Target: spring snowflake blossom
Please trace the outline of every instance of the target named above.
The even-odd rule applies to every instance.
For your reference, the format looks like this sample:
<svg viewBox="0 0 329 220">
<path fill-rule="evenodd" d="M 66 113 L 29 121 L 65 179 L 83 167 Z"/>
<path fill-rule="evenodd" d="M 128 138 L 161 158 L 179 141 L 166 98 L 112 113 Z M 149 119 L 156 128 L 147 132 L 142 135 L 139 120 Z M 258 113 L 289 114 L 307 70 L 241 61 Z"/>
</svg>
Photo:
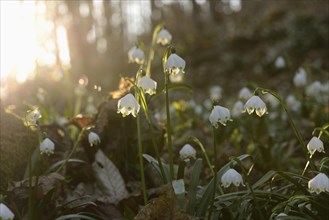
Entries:
<svg viewBox="0 0 329 220">
<path fill-rule="evenodd" d="M 222 98 L 222 88 L 219 86 L 214 86 L 210 88 L 210 96 L 211 100 L 218 101 Z"/>
<path fill-rule="evenodd" d="M 37 121 L 42 117 L 41 115 L 38 107 L 36 107 L 32 110 L 27 112 L 26 117 L 26 123 L 29 125 L 37 125 Z"/>
<path fill-rule="evenodd" d="M 218 123 L 222 124 L 222 125 L 226 126 L 227 121 L 232 121 L 231 119 L 230 112 L 227 108 L 217 105 L 212 109 L 212 111 L 209 117 L 209 120 L 214 127 L 217 128 L 218 128 Z"/>
<path fill-rule="evenodd" d="M 279 56 L 275 61 L 275 67 L 279 69 L 286 67 L 285 66 L 285 61 L 283 57 L 281 56 Z"/>
<path fill-rule="evenodd" d="M 48 155 L 49 157 L 49 155 L 54 153 L 55 144 L 48 138 L 45 138 L 40 145 L 40 154 L 44 154 L 44 153 Z"/>
<path fill-rule="evenodd" d="M 241 114 L 243 110 L 244 105 L 242 101 L 236 101 L 234 104 L 234 105 L 232 109 L 232 117 L 235 118 L 239 117 Z"/>
<path fill-rule="evenodd" d="M 183 161 L 189 162 L 191 158 L 195 159 L 196 157 L 196 150 L 190 145 L 189 144 L 185 144 L 181 150 L 179 152 L 181 160 L 185 160 Z"/>
<path fill-rule="evenodd" d="M 301 109 L 301 105 L 300 101 L 298 101 L 294 95 L 288 95 L 286 99 L 286 101 L 287 107 L 294 111 L 299 111 L 300 107 Z"/>
<path fill-rule="evenodd" d="M 15 216 L 14 214 L 5 204 L 1 203 L 0 204 L 0 219 L 5 220 L 13 220 Z"/>
<path fill-rule="evenodd" d="M 289 216 L 287 214 L 283 213 L 279 213 L 276 217 L 275 219 L 278 220 L 283 219 L 287 219 L 285 218 L 280 218 L 282 217 Z"/>
<path fill-rule="evenodd" d="M 97 134 L 94 132 L 90 132 L 88 135 L 88 139 L 89 143 L 91 146 L 96 145 L 101 142 L 99 137 L 98 134 Z"/>
<path fill-rule="evenodd" d="M 312 156 L 316 151 L 325 153 L 324 149 L 324 145 L 322 141 L 318 138 L 316 137 L 312 137 L 312 138 L 307 145 L 307 148 L 309 152 L 311 155 Z"/>
<path fill-rule="evenodd" d="M 131 114 L 135 117 L 136 117 L 140 109 L 140 105 L 139 104 L 135 98 L 130 92 L 129 94 L 128 94 L 120 99 L 117 106 L 118 108 L 117 112 L 122 114 L 123 117 L 125 117 L 130 114 Z"/>
<path fill-rule="evenodd" d="M 156 93 L 157 84 L 158 83 L 147 76 L 143 76 L 138 83 L 138 87 L 140 87 L 144 92 L 150 94 L 148 95 L 152 95 Z"/>
<path fill-rule="evenodd" d="M 299 68 L 295 75 L 293 79 L 294 85 L 297 87 L 302 87 L 306 85 L 307 81 L 306 72 L 304 68 Z"/>
<path fill-rule="evenodd" d="M 186 64 L 185 60 L 181 58 L 181 57 L 174 53 L 168 57 L 168 58 L 165 64 L 165 70 L 169 72 L 171 74 L 175 75 L 179 73 L 184 73 L 184 71 Z"/>
<path fill-rule="evenodd" d="M 325 175 L 326 174 L 320 173 L 308 182 L 308 187 L 311 193 L 312 192 L 316 192 L 318 194 L 325 191 L 329 192 L 329 178 Z"/>
<path fill-rule="evenodd" d="M 243 112 L 245 112 L 247 111 L 249 115 L 253 113 L 255 111 L 256 114 L 260 117 L 266 113 L 267 112 L 267 108 L 266 105 L 259 96 L 252 96 L 246 103 L 244 107 Z"/>
<path fill-rule="evenodd" d="M 145 56 L 143 50 L 142 50 L 139 48 L 135 46 L 129 50 L 128 54 L 129 62 L 140 64 L 143 64 L 145 60 Z"/>
<path fill-rule="evenodd" d="M 247 87 L 243 87 L 239 92 L 239 96 L 238 94 L 239 99 L 244 100 L 248 100 L 251 96 L 252 98 L 252 94 L 251 92 Z"/>
<path fill-rule="evenodd" d="M 165 46 L 171 43 L 172 37 L 172 36 L 167 29 L 163 28 L 158 32 L 156 39 L 156 43 Z"/>
<path fill-rule="evenodd" d="M 235 170 L 231 168 L 232 169 L 227 170 L 222 176 L 221 179 L 222 187 L 223 185 L 226 189 L 227 188 L 232 184 L 233 184 L 238 187 L 240 184 L 244 186 L 243 180 L 241 175 Z"/>
</svg>

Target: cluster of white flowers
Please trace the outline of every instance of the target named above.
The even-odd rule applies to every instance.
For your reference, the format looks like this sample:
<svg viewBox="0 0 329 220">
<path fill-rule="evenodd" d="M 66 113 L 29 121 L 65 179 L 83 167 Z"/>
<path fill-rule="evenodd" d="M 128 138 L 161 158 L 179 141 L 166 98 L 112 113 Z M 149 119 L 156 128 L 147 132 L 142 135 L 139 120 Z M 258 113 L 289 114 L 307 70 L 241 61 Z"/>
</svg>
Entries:
<svg viewBox="0 0 329 220">
<path fill-rule="evenodd" d="M 15 216 L 13 212 L 3 203 L 0 203 L 0 219 L 3 220 L 13 220 Z"/>
</svg>

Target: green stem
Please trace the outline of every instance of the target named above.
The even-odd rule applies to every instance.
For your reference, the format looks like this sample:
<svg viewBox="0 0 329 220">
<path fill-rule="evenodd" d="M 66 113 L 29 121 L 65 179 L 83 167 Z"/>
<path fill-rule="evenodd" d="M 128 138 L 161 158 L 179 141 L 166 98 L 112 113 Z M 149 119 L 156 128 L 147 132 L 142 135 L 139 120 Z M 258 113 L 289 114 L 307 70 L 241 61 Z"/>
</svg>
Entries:
<svg viewBox="0 0 329 220">
<path fill-rule="evenodd" d="M 144 172 L 143 155 L 142 141 L 141 132 L 140 119 L 140 115 L 137 115 L 137 124 L 138 142 L 138 150 L 140 166 L 141 174 L 142 192 L 144 201 L 144 205 L 148 204 L 147 203 L 147 199 L 146 188 Z"/>
<path fill-rule="evenodd" d="M 210 220 L 212 215 L 213 206 L 214 206 L 216 192 L 217 186 L 217 164 L 216 160 L 217 156 L 217 145 L 215 133 L 215 129 L 213 126 L 212 131 L 213 135 L 213 142 L 214 160 L 214 169 L 213 186 L 213 191 L 211 203 L 210 210 L 210 212 L 208 216 L 208 220 Z"/>
<path fill-rule="evenodd" d="M 79 134 L 77 139 L 71 151 L 67 157 L 66 157 L 64 162 L 61 165 L 56 171 L 58 174 L 62 169 L 65 165 L 66 165 L 68 161 L 76 150 L 76 149 L 85 130 L 86 129 L 82 129 Z"/>
<path fill-rule="evenodd" d="M 164 184 L 168 183 L 167 182 L 166 174 L 165 174 L 162 162 L 160 158 L 160 156 L 156 142 L 154 133 L 154 129 L 150 121 L 148 121 L 149 128 L 151 132 L 152 141 L 152 145 L 154 149 L 156 158 L 159 164 L 160 169 L 162 177 Z"/>
<path fill-rule="evenodd" d="M 174 179 L 174 175 L 173 156 L 172 142 L 171 131 L 171 122 L 170 118 L 169 99 L 168 85 L 169 77 L 169 73 L 165 72 L 165 89 L 166 103 L 166 107 L 167 125 L 167 141 L 169 157 L 170 175 L 172 181 Z"/>
<path fill-rule="evenodd" d="M 151 71 L 150 73 L 151 64 L 153 60 L 154 56 L 154 49 L 153 49 L 155 44 L 155 40 L 153 35 L 152 42 L 150 47 L 149 54 L 147 63 L 146 72 L 146 76 L 151 77 Z"/>
<path fill-rule="evenodd" d="M 29 192 L 28 207 L 29 207 L 28 210 L 28 218 L 29 220 L 33 220 L 33 207 L 32 192 L 33 192 L 32 187 L 32 160 L 30 155 L 28 163 L 29 179 Z"/>
<path fill-rule="evenodd" d="M 297 128 L 294 122 L 290 113 L 287 109 L 285 105 L 279 95 L 273 91 L 268 89 L 264 89 L 259 87 L 257 89 L 256 87 L 255 93 L 259 90 L 266 93 L 270 93 L 272 95 L 279 101 L 281 106 L 287 114 L 290 125 L 292 128 L 299 142 L 302 146 L 302 148 L 306 157 L 308 161 L 302 174 L 303 177 L 305 173 L 308 165 L 310 165 L 311 169 L 313 170 L 317 170 L 311 157 L 308 156 L 308 152 L 307 147 L 304 142 L 301 136 L 300 132 Z"/>
</svg>

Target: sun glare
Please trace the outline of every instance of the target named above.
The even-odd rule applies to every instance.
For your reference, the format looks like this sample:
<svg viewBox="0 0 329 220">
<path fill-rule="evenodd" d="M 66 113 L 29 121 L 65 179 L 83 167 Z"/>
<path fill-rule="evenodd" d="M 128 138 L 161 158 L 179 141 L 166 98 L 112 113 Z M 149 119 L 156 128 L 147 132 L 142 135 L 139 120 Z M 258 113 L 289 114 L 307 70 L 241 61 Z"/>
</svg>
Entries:
<svg viewBox="0 0 329 220">
<path fill-rule="evenodd" d="M 5 93 L 4 87 L 8 86 L 7 79 L 15 79 L 17 83 L 22 83 L 29 79 L 33 79 L 35 75 L 35 65 L 53 67 L 56 63 L 56 50 L 58 50 L 59 58 L 64 67 L 70 68 L 70 58 L 67 39 L 67 32 L 64 26 L 60 25 L 56 28 L 53 22 L 47 19 L 47 8 L 45 2 L 29 1 L 0 1 L 1 7 L 1 62 L 0 66 L 1 84 L 1 93 Z"/>
</svg>

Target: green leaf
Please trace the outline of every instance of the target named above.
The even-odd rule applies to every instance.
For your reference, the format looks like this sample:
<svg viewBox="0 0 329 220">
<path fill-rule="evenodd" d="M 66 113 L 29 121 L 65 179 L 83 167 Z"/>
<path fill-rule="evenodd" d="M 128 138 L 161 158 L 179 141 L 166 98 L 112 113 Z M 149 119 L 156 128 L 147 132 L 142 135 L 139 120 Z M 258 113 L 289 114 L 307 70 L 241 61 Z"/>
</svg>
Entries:
<svg viewBox="0 0 329 220">
<path fill-rule="evenodd" d="M 252 188 L 255 189 L 262 185 L 270 179 L 276 174 L 276 171 L 271 170 L 269 171 L 261 178 L 255 183 L 253 184 Z"/>
<path fill-rule="evenodd" d="M 161 173 L 160 167 L 157 160 L 151 156 L 147 154 L 143 154 L 144 159 L 146 159 L 153 167 L 157 172 L 162 179 L 163 179 Z M 163 163 L 162 162 L 164 170 L 166 177 L 167 181 L 168 180 L 170 179 L 169 166 L 167 164 Z"/>
<path fill-rule="evenodd" d="M 186 162 L 183 160 L 181 160 L 179 164 L 177 176 L 177 180 L 182 179 L 184 179 L 184 175 Z"/>
<path fill-rule="evenodd" d="M 55 170 L 62 164 L 66 161 L 64 160 L 60 160 L 62 161 L 59 161 L 53 164 L 46 172 L 46 174 L 48 174 Z M 85 161 L 78 159 L 70 159 L 66 162 L 71 163 L 81 163 L 88 164 Z"/>
<path fill-rule="evenodd" d="M 90 220 L 94 220 L 96 219 L 85 215 L 84 215 L 77 213 L 79 214 L 70 214 L 62 216 L 59 217 L 54 220 L 59 220 L 74 219 L 83 219 Z"/>
<path fill-rule="evenodd" d="M 196 160 L 193 168 L 191 177 L 190 182 L 188 193 L 188 197 L 189 201 L 187 209 L 187 213 L 191 215 L 192 216 L 194 216 L 194 214 L 196 202 L 197 187 L 199 182 L 202 165 L 202 158 L 201 160 L 200 158 Z"/>
</svg>

